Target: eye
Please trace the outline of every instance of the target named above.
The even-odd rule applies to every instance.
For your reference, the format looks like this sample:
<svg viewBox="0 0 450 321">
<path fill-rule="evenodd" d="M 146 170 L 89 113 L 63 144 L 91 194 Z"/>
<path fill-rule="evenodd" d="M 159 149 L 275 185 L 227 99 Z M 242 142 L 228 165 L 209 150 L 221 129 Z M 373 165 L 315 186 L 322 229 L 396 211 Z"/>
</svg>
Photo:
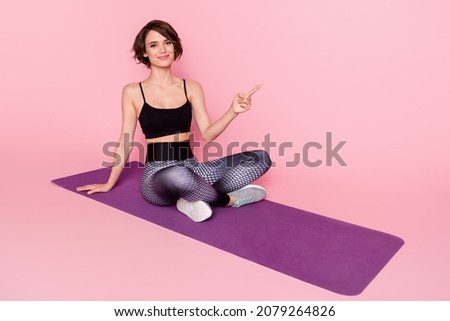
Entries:
<svg viewBox="0 0 450 321">
<path fill-rule="evenodd" d="M 167 44 L 165 45 L 170 45 L 173 43 L 169 40 L 168 39 L 165 43 Z"/>
<path fill-rule="evenodd" d="M 150 44 L 149 48 L 150 47 L 151 48 L 155 48 L 156 46 L 156 44 Z"/>
</svg>

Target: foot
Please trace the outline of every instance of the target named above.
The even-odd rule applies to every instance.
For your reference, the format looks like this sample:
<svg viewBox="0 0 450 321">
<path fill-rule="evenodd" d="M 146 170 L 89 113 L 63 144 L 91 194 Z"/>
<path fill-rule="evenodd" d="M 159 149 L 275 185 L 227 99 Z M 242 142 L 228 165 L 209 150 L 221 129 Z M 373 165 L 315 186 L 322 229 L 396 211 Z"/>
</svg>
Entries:
<svg viewBox="0 0 450 321">
<path fill-rule="evenodd" d="M 176 206 L 178 210 L 186 215 L 191 219 L 196 222 L 201 222 L 206 220 L 212 216 L 212 210 L 208 203 L 201 201 L 190 202 L 181 198 L 177 201 Z"/>
<path fill-rule="evenodd" d="M 265 189 L 257 185 L 248 185 L 244 187 L 243 188 L 233 192 L 229 193 L 229 195 L 234 197 L 236 200 L 232 207 L 239 207 L 248 204 L 254 203 L 260 201 L 264 199 L 266 195 L 266 193 Z"/>
</svg>

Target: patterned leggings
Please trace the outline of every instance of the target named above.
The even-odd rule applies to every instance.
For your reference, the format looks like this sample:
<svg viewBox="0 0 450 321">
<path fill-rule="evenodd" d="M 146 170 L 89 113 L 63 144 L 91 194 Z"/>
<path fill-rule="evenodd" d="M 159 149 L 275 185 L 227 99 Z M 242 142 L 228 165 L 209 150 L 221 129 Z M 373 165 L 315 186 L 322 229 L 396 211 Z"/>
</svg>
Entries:
<svg viewBox="0 0 450 321">
<path fill-rule="evenodd" d="M 228 193 L 244 187 L 262 176 L 271 167 L 271 161 L 268 153 L 262 150 L 244 152 L 205 162 L 199 162 L 194 156 L 183 160 L 148 161 L 145 166 L 141 183 L 141 190 L 144 197 L 150 203 L 163 206 L 175 204 L 178 199 L 182 198 L 190 201 L 204 201 L 213 205 L 226 206 L 230 200 Z"/>
</svg>

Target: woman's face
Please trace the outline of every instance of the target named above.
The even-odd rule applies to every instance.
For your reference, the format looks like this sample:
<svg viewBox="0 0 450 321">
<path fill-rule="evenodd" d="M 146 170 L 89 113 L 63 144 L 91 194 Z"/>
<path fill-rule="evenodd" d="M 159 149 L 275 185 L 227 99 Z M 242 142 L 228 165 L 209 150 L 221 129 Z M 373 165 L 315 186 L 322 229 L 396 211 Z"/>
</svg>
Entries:
<svg viewBox="0 0 450 321">
<path fill-rule="evenodd" d="M 171 65 L 174 60 L 174 46 L 172 42 L 168 39 L 159 33 L 153 30 L 150 30 L 147 35 L 145 40 L 146 50 L 146 55 L 143 55 L 149 58 L 151 65 L 157 67 L 166 67 Z"/>
</svg>

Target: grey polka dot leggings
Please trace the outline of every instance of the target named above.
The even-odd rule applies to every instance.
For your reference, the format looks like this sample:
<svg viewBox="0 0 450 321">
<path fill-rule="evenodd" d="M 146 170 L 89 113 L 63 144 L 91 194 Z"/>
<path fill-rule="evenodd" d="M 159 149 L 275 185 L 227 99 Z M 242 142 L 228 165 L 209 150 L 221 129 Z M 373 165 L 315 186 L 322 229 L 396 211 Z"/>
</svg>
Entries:
<svg viewBox="0 0 450 321">
<path fill-rule="evenodd" d="M 226 206 L 230 200 L 228 193 L 244 187 L 259 178 L 271 168 L 271 161 L 268 153 L 262 150 L 246 151 L 210 161 L 201 162 L 196 159 L 189 150 L 189 157 L 185 159 L 180 159 L 177 154 L 176 159 L 150 160 L 146 162 L 141 181 L 141 190 L 145 199 L 152 204 L 163 206 L 175 204 L 180 197 L 190 201 L 204 201 L 213 205 Z"/>
</svg>

